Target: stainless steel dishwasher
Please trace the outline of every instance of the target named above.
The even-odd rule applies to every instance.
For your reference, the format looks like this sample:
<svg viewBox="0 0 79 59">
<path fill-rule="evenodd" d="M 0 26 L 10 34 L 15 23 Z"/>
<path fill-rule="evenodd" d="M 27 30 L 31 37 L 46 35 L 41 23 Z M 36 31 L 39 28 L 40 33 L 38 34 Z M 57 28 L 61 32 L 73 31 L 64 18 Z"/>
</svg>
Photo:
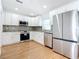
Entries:
<svg viewBox="0 0 79 59">
<path fill-rule="evenodd" d="M 79 59 L 79 45 L 78 47 L 78 59 Z"/>
<path fill-rule="evenodd" d="M 50 48 L 53 48 L 53 38 L 52 40 L 53 36 L 52 38 L 52 33 L 45 32 L 44 35 L 44 45 Z"/>
</svg>

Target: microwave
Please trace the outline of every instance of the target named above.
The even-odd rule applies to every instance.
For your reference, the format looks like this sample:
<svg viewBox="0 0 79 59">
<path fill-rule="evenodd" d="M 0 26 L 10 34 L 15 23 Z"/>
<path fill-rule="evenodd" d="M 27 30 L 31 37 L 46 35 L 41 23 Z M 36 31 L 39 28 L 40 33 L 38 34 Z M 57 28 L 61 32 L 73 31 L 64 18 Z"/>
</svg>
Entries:
<svg viewBox="0 0 79 59">
<path fill-rule="evenodd" d="M 28 22 L 24 21 L 19 21 L 19 25 L 22 26 L 28 26 Z"/>
</svg>

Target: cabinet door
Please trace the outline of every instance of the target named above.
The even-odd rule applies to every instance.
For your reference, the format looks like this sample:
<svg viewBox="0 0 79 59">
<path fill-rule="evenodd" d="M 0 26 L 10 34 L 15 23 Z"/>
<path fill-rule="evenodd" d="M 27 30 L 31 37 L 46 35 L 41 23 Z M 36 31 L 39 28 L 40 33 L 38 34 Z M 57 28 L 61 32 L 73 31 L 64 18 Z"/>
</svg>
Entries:
<svg viewBox="0 0 79 59">
<path fill-rule="evenodd" d="M 2 20 L 1 20 L 3 25 L 5 25 L 6 19 L 6 17 L 5 12 L 2 12 Z"/>
<path fill-rule="evenodd" d="M 13 24 L 10 25 L 19 25 L 19 16 L 15 14 L 12 14 L 12 18 L 11 21 L 12 19 L 11 23 Z"/>
<path fill-rule="evenodd" d="M 54 51 L 59 53 L 62 54 L 63 54 L 63 41 L 61 40 L 53 39 L 53 49 Z"/>
<path fill-rule="evenodd" d="M 35 32 L 30 32 L 30 39 L 32 39 L 37 42 L 43 45 L 44 45 L 44 33 L 42 32 L 37 32 L 33 31 Z"/>
<path fill-rule="evenodd" d="M 28 25 L 31 26 L 41 26 L 42 24 L 41 23 L 41 19 L 37 18 L 29 18 L 28 23 L 29 21 Z"/>
<path fill-rule="evenodd" d="M 11 44 L 12 40 L 11 35 L 11 33 L 2 33 L 2 45 L 4 45 Z"/>
<path fill-rule="evenodd" d="M 11 35 L 12 39 L 12 43 L 16 43 L 20 41 L 20 33 L 19 32 L 16 32 L 12 33 L 12 37 Z"/>
<path fill-rule="evenodd" d="M 4 24 L 7 25 L 11 25 L 12 15 L 9 13 L 5 13 L 5 14 L 4 18 L 5 16 L 4 21 L 5 19 Z"/>
<path fill-rule="evenodd" d="M 29 22 L 28 20 L 29 24 L 27 25 L 31 26 L 35 26 L 36 22 L 36 20 L 32 18 L 29 18 Z"/>
</svg>

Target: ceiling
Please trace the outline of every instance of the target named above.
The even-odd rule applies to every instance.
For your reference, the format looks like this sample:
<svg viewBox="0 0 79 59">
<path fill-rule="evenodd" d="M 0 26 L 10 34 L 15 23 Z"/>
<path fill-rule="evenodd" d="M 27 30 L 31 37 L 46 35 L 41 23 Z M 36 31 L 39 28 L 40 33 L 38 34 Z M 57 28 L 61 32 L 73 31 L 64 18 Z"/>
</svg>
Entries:
<svg viewBox="0 0 79 59">
<path fill-rule="evenodd" d="M 49 12 L 50 11 L 58 7 L 62 6 L 75 0 L 17 0 L 17 1 L 16 0 L 2 0 L 3 8 L 4 8 L 4 10 L 6 10 L 6 11 L 15 12 L 16 13 L 22 14 L 27 16 L 39 16 L 39 15 L 42 15 Z M 18 2 L 17 2 L 18 1 Z"/>
</svg>

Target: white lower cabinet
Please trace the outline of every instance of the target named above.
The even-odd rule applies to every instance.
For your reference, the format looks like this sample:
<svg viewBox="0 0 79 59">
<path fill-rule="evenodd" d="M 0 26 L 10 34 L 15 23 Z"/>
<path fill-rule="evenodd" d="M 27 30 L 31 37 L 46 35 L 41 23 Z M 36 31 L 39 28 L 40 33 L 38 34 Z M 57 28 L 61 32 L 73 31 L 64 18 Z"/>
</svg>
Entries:
<svg viewBox="0 0 79 59">
<path fill-rule="evenodd" d="M 16 43 L 20 41 L 20 34 L 15 32 L 14 33 L 10 32 L 11 33 L 2 33 L 2 45 L 6 45 Z"/>
<path fill-rule="evenodd" d="M 20 33 L 15 32 L 11 34 L 13 35 L 11 36 L 13 40 L 12 39 L 13 42 L 11 43 L 16 43 L 20 41 Z"/>
<path fill-rule="evenodd" d="M 31 39 L 43 45 L 44 45 L 44 32 L 40 32 L 32 31 L 30 33 L 30 39 Z"/>
<path fill-rule="evenodd" d="M 11 44 L 11 39 L 12 41 L 11 34 L 11 33 L 2 33 L 2 45 Z"/>
</svg>

